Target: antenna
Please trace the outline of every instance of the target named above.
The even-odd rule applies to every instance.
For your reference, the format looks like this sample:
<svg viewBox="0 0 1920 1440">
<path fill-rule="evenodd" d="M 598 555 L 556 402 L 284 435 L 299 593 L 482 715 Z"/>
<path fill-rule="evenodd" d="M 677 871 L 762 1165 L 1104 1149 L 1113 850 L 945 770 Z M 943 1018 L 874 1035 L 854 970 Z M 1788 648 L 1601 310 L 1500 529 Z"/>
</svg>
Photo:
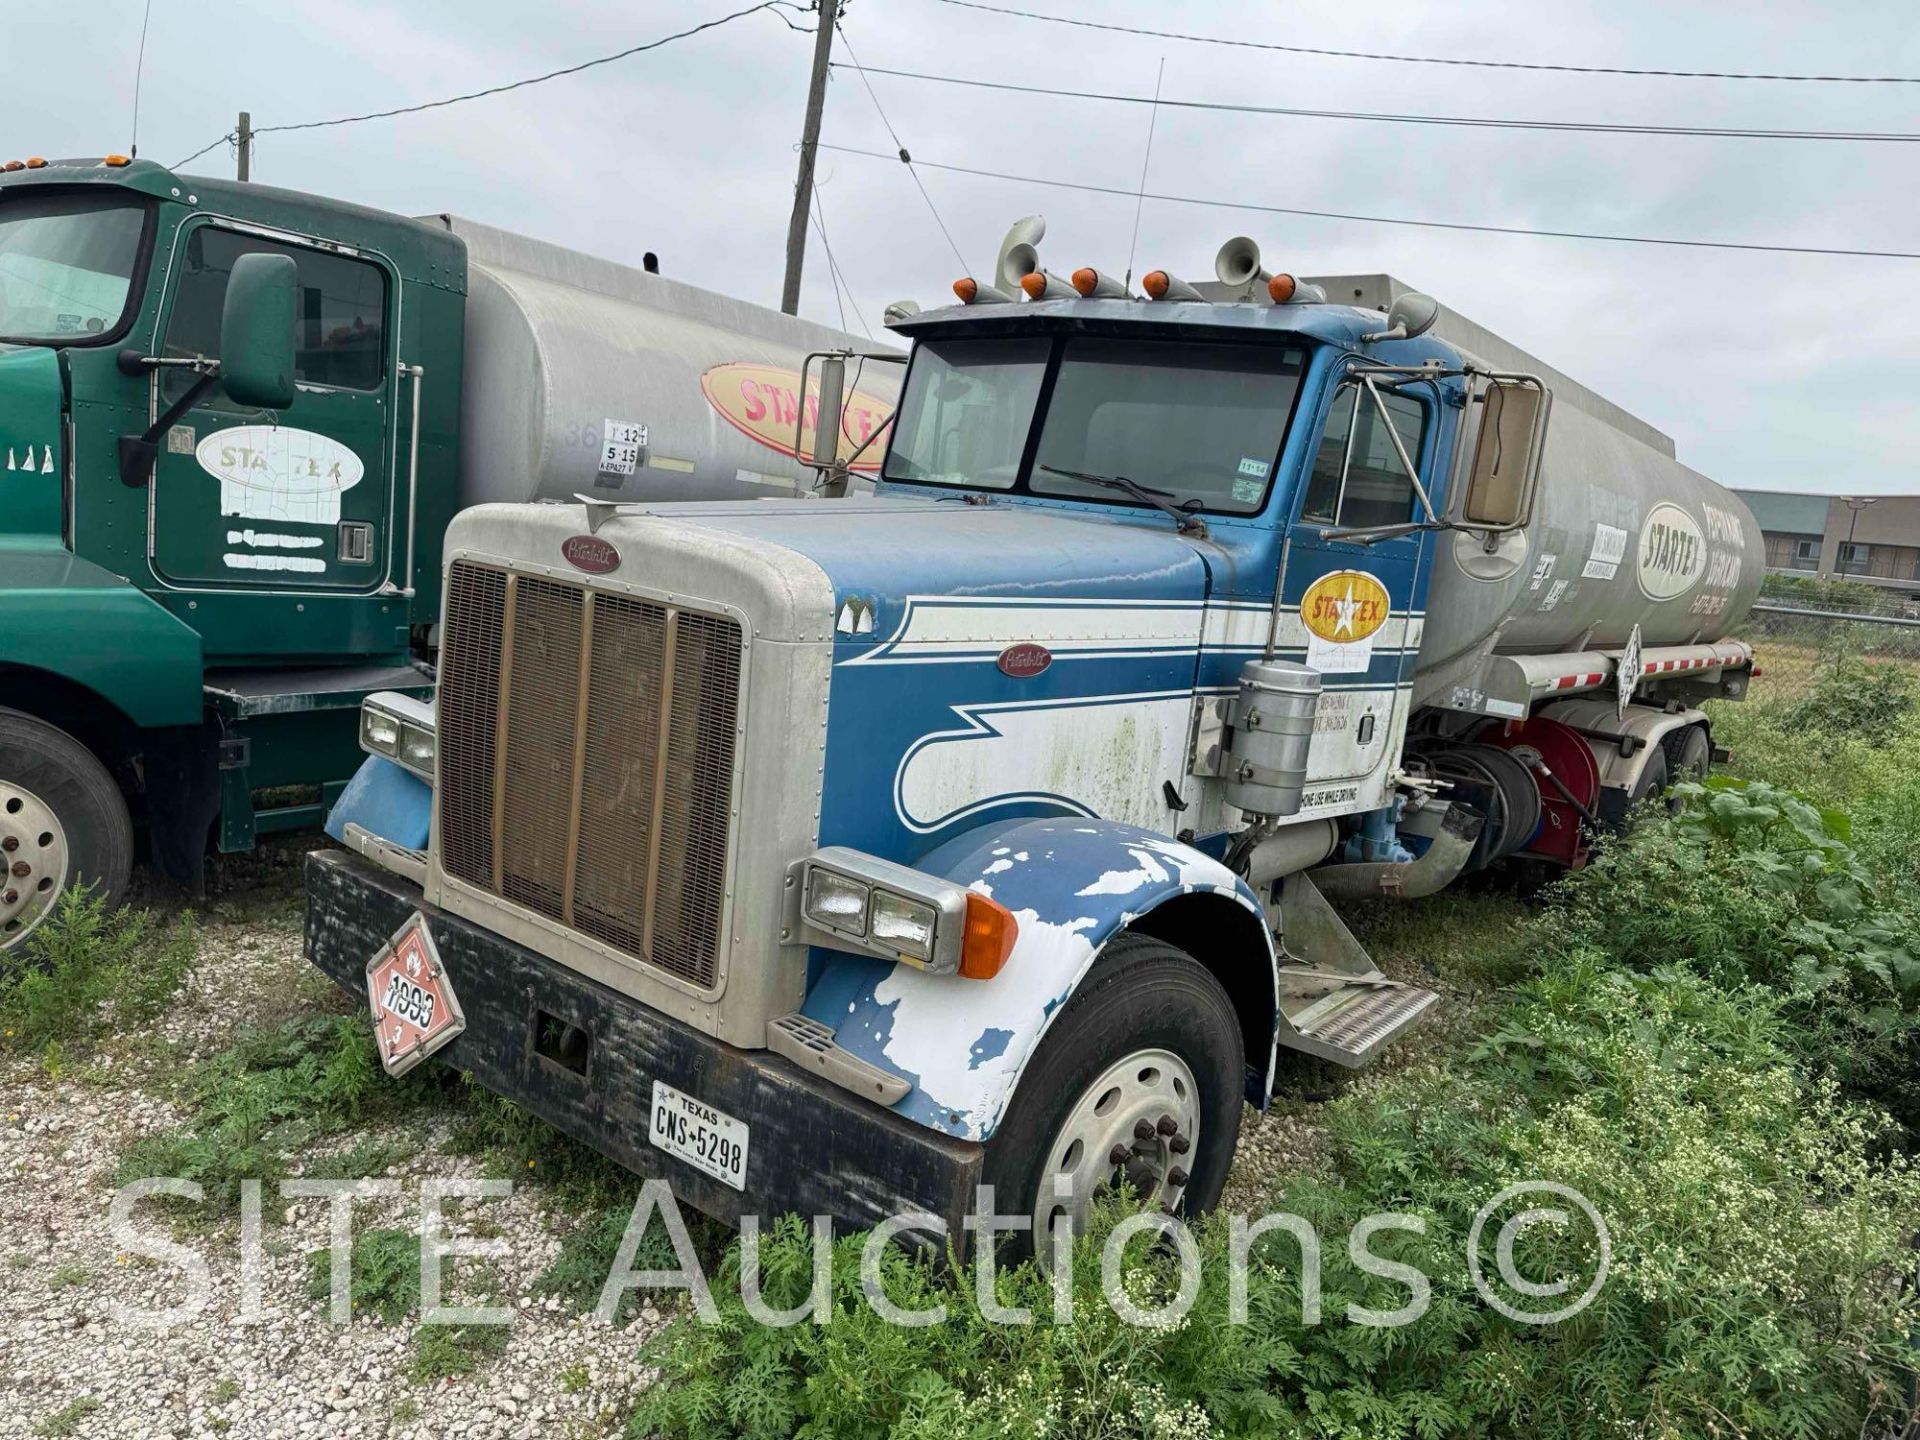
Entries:
<svg viewBox="0 0 1920 1440">
<path fill-rule="evenodd" d="M 130 157 L 137 158 L 141 87 L 144 65 L 144 52 L 151 12 L 152 0 L 146 0 L 136 63 L 136 71 L 132 112 L 132 131 L 129 153 Z"/>
<path fill-rule="evenodd" d="M 1157 124 L 1157 110 L 1164 73 L 1164 57 L 1161 57 L 1159 64 L 1142 169 L 1136 197 L 1136 208 L 1124 285 L 1130 289 L 1132 267 L 1137 249 L 1137 242 L 1155 128 Z"/>
</svg>

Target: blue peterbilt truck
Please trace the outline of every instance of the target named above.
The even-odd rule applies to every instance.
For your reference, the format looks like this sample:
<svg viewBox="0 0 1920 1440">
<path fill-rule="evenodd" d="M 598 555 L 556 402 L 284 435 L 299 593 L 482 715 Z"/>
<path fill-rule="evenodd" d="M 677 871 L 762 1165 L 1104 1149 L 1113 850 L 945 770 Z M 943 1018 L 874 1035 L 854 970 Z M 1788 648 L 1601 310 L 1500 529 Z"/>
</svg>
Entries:
<svg viewBox="0 0 1920 1440">
<path fill-rule="evenodd" d="M 1330 902 L 1418 898 L 1488 866 L 1578 867 L 1603 829 L 1715 753 L 1702 700 L 1744 695 L 1752 651 L 1727 635 L 1756 594 L 1765 548 L 1739 499 L 1677 462 L 1660 432 L 1389 277 L 1268 275 L 1250 241 L 1229 241 L 1203 284 L 1153 271 L 1140 297 L 1091 268 L 1064 280 L 1039 266 L 1037 220 L 1012 230 L 991 281 L 958 281 L 956 306 L 888 313 L 913 350 L 873 494 L 844 495 L 847 456 L 816 455 L 827 498 L 482 506 L 459 514 L 447 536 L 441 671 L 435 702 L 375 696 L 362 712 L 366 762 L 328 824 L 345 848 L 308 857 L 308 956 L 367 1002 L 390 1070 L 434 1053 L 713 1215 L 824 1213 L 849 1226 L 925 1210 L 957 1230 L 984 1181 L 1001 1211 L 1046 1229 L 1118 1183 L 1147 1203 L 1199 1212 L 1219 1199 L 1247 1101 L 1263 1109 L 1291 1052 L 1359 1066 L 1428 1013 L 1435 995 L 1379 971 Z M 830 415 L 847 361 L 826 358 L 818 402 Z"/>
</svg>

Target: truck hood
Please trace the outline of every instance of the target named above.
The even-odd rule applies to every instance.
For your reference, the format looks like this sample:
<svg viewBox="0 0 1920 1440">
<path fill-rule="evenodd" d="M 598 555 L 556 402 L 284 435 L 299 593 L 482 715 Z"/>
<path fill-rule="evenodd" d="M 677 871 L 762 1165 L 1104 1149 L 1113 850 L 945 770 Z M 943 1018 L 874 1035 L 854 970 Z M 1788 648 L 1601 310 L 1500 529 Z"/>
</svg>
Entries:
<svg viewBox="0 0 1920 1440">
<path fill-rule="evenodd" d="M 0 535 L 61 535 L 62 493 L 61 451 L 62 389 L 58 356 L 52 348 L 0 345 Z"/>
<path fill-rule="evenodd" d="M 931 601 L 970 611 L 969 639 L 1002 645 L 1035 638 L 1039 631 L 1019 618 L 1026 612 L 1056 611 L 1067 602 L 1090 611 L 1124 601 L 1196 605 L 1208 591 L 1207 542 L 1180 536 L 1168 523 L 1012 504 L 971 505 L 954 501 L 867 497 L 830 501 L 723 502 L 662 507 L 655 515 L 748 545 L 765 545 L 805 557 L 822 571 L 833 590 L 831 632 L 842 645 L 879 646 L 936 643 L 954 627 L 928 621 Z M 603 534 L 645 536 L 647 518 L 615 520 Z"/>
</svg>

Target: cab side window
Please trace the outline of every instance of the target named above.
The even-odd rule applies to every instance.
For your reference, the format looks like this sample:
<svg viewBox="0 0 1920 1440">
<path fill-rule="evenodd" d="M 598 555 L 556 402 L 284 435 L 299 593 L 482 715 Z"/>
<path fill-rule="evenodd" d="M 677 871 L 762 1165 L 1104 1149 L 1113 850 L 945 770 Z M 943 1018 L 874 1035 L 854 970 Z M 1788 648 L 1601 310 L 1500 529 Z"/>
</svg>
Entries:
<svg viewBox="0 0 1920 1440">
<path fill-rule="evenodd" d="M 169 357 L 218 356 L 222 308 L 234 261 L 246 254 L 282 254 L 294 259 L 298 270 L 295 331 L 296 378 L 301 383 L 370 392 L 382 388 L 387 376 L 386 347 L 387 280 L 382 270 L 368 262 L 202 224 L 186 240 L 162 352 Z M 168 399 L 175 398 L 192 383 L 192 375 L 170 367 L 162 373 Z M 215 387 L 203 403 L 220 408 L 234 408 Z"/>
<path fill-rule="evenodd" d="M 1335 399 L 1311 473 L 1301 518 L 1342 527 L 1392 526 L 1413 519 L 1414 486 L 1370 395 L 1358 386 L 1346 385 Z M 1381 397 L 1402 445 L 1417 465 L 1420 461 L 1426 418 L 1425 408 L 1407 396 L 1384 392 Z"/>
</svg>

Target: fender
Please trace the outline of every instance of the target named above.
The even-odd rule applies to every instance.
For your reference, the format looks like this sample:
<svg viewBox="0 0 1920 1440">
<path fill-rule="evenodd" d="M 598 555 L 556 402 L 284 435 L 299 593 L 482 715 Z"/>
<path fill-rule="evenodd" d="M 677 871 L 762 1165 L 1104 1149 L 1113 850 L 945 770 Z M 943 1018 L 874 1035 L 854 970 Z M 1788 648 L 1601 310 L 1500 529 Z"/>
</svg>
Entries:
<svg viewBox="0 0 1920 1440">
<path fill-rule="evenodd" d="M 5 661 L 10 665 L 60 676 L 100 696 L 141 728 L 200 724 L 202 716 L 202 646 L 199 634 L 122 578 L 65 550 L 55 541 L 32 538 L 22 542 L 0 543 L 0 633 L 7 636 Z"/>
<path fill-rule="evenodd" d="M 1659 752 L 1666 737 L 1683 728 L 1710 723 L 1704 712 L 1694 707 L 1669 712 L 1640 705 L 1631 706 L 1622 718 L 1611 700 L 1573 699 L 1545 706 L 1539 712 L 1542 716 L 1571 726 L 1583 733 L 1598 762 L 1603 799 L 1610 790 L 1622 799 L 1633 790 L 1654 754 Z M 1607 743 L 1600 735 L 1636 738 L 1641 742 L 1628 755 L 1620 745 Z"/>
<path fill-rule="evenodd" d="M 823 949 L 814 951 L 804 1014 L 834 1029 L 840 1047 L 913 1085 L 894 1110 L 941 1133 L 978 1142 L 991 1137 L 1050 1022 L 1075 991 L 1106 942 L 1130 926 L 1188 948 L 1224 982 L 1240 1013 L 1247 1040 L 1248 1098 L 1263 1108 L 1270 1092 L 1278 1028 L 1278 966 L 1262 909 L 1250 888 L 1223 865 L 1190 846 L 1138 827 L 1079 817 L 999 821 L 970 831 L 930 853 L 914 867 L 967 886 L 1009 907 L 1020 924 L 1013 952 L 998 976 L 988 981 L 932 974 L 904 965 Z"/>
</svg>

